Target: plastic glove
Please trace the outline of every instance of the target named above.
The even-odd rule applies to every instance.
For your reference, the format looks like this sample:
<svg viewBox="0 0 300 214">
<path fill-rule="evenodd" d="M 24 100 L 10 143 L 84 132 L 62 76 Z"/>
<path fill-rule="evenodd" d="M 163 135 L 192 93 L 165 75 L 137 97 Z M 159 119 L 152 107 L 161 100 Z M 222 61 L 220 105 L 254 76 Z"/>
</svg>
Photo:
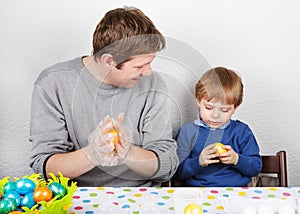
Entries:
<svg viewBox="0 0 300 214">
<path fill-rule="evenodd" d="M 118 159 L 114 153 L 115 146 L 113 142 L 113 138 L 114 136 L 108 131 L 113 129 L 113 125 L 112 121 L 114 121 L 108 116 L 106 116 L 103 121 L 101 121 L 95 130 L 88 136 L 88 140 L 89 144 L 85 147 L 83 151 L 86 156 L 93 164 L 103 166 L 114 166 L 118 164 Z"/>
<path fill-rule="evenodd" d="M 131 156 L 133 152 L 133 135 L 131 131 L 123 124 L 124 120 L 124 115 L 122 112 L 117 118 L 117 120 L 113 120 L 113 128 L 117 131 L 118 135 L 119 141 L 115 146 L 115 154 L 118 158 L 119 165 L 120 164 L 126 162 Z"/>
</svg>

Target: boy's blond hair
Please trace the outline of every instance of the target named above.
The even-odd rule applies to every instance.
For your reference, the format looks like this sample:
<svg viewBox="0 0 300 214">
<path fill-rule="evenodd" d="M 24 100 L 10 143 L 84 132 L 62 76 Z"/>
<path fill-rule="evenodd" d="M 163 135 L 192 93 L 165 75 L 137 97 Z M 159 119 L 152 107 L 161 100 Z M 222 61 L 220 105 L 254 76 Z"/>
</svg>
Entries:
<svg viewBox="0 0 300 214">
<path fill-rule="evenodd" d="M 224 67 L 215 67 L 205 72 L 200 79 L 196 85 L 195 90 L 195 96 L 198 101 L 204 99 L 208 101 L 215 100 L 220 101 L 227 104 L 234 104 L 235 109 L 242 103 L 243 97 L 243 86 L 241 78 L 237 73 Z"/>
</svg>

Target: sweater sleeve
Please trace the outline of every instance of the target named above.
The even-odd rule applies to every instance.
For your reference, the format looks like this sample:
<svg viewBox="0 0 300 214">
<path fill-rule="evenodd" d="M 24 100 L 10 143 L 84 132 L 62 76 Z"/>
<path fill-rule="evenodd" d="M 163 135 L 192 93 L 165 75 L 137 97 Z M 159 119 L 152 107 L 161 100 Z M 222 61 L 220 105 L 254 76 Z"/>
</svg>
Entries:
<svg viewBox="0 0 300 214">
<path fill-rule="evenodd" d="M 46 162 L 51 155 L 57 153 L 62 153 L 73 150 L 73 144 L 68 141 L 68 133 L 66 129 L 65 121 L 58 97 L 57 90 L 53 89 L 51 85 L 47 85 L 47 92 L 40 84 L 36 83 L 33 90 L 31 110 L 30 137 L 29 139 L 32 144 L 31 157 L 31 161 L 30 165 L 35 173 L 39 173 L 43 174 Z"/>
<path fill-rule="evenodd" d="M 170 116 L 167 110 L 167 91 L 165 83 L 161 80 L 157 82 L 156 89 L 151 91 L 152 96 L 148 102 L 147 111 L 143 119 L 143 126 L 142 130 L 143 134 L 143 140 L 144 148 L 153 151 L 156 155 L 158 159 L 159 164 L 158 168 L 156 172 L 151 179 L 160 182 L 168 180 L 173 176 L 178 166 L 178 158 L 176 152 L 177 146 L 176 142 L 172 137 L 172 129 L 170 120 L 171 120 Z"/>
<path fill-rule="evenodd" d="M 196 126 L 192 126 L 191 124 L 187 124 L 180 129 L 178 133 L 177 138 L 178 147 L 177 152 L 179 159 L 180 163 L 176 173 L 175 177 L 180 180 L 184 180 L 192 177 L 196 175 L 204 169 L 199 163 L 199 156 L 197 155 L 194 156 L 191 154 L 197 138 L 197 130 Z"/>
<path fill-rule="evenodd" d="M 261 157 L 259 153 L 259 147 L 257 142 L 251 130 L 247 125 L 245 130 L 240 130 L 242 137 L 240 137 L 239 148 L 239 159 L 237 165 L 233 166 L 235 168 L 242 174 L 251 177 L 255 176 L 260 173 L 260 172 L 262 168 L 262 162 Z"/>
</svg>

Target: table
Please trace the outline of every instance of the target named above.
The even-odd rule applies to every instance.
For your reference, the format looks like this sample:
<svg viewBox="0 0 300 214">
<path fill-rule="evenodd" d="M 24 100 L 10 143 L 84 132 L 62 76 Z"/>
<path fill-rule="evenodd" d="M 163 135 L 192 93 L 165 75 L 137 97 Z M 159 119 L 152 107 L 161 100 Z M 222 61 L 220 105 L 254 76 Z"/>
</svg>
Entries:
<svg viewBox="0 0 300 214">
<path fill-rule="evenodd" d="M 174 213 L 174 201 L 173 194 L 176 188 L 162 187 L 99 187 L 95 188 L 91 187 L 78 187 L 73 197 L 73 204 L 69 210 L 69 214 L 82 213 L 86 214 L 107 213 L 111 214 L 116 213 L 140 214 L 147 213 L 155 214 L 164 213 Z M 230 200 L 235 202 L 240 205 L 242 201 L 248 202 L 256 199 L 255 203 L 262 202 L 276 204 L 286 201 L 290 201 L 296 206 L 296 199 L 300 198 L 300 187 L 287 188 L 279 187 L 264 188 L 249 187 L 235 187 L 207 188 L 198 188 L 204 193 L 203 206 L 203 213 L 212 214 L 210 213 L 217 214 L 236 213 L 232 210 L 229 210 Z"/>
</svg>

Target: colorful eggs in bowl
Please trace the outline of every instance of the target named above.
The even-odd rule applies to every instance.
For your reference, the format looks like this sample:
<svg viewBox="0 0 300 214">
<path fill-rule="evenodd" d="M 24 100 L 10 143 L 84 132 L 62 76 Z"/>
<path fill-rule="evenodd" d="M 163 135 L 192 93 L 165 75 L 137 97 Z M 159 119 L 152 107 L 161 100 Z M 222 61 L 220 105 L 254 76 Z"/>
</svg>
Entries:
<svg viewBox="0 0 300 214">
<path fill-rule="evenodd" d="M 22 213 L 39 214 L 48 213 L 67 214 L 69 208 L 72 204 L 73 195 L 77 187 L 76 182 L 69 182 L 70 179 L 65 177 L 60 173 L 58 177 L 50 173 L 51 178 L 47 178 L 47 183 L 45 179 L 41 178 L 40 174 L 33 174 L 29 176 L 25 176 L 19 179 L 16 177 L 14 181 L 10 181 L 8 176 L 0 180 L 0 214 L 17 213 Z"/>
</svg>

